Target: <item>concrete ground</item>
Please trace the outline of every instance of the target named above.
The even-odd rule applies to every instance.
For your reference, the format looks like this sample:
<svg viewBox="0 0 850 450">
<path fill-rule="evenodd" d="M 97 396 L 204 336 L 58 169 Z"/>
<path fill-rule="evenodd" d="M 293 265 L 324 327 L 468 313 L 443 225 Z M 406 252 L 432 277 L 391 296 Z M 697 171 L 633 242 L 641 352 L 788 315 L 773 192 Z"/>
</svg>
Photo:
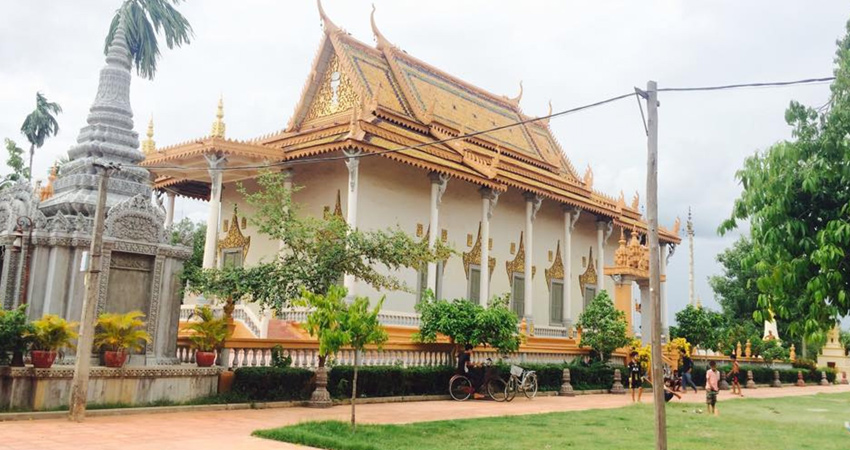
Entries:
<svg viewBox="0 0 850 450">
<path fill-rule="evenodd" d="M 288 408 L 256 410 L 185 412 L 97 417 L 93 417 L 80 424 L 58 419 L 0 423 L 0 450 L 45 450 L 77 448 L 88 450 L 182 450 L 195 448 L 209 450 L 306 449 L 303 447 L 251 437 L 251 431 L 307 421 L 330 419 L 348 420 L 351 406 L 338 406 L 328 409 Z M 442 401 L 373 404 L 357 407 L 358 423 L 404 423 L 439 420 L 622 407 L 631 403 L 630 396 L 601 394 L 572 397 L 540 397 L 530 401 L 520 396 L 511 403 L 498 403 L 490 401 L 470 401 L 464 402 Z M 808 395 L 823 392 L 829 393 L 850 392 L 850 385 L 824 386 L 765 388 L 743 391 L 746 398 L 761 398 Z M 684 395 L 683 402 L 704 402 L 704 393 L 691 393 Z M 722 391 L 719 399 L 720 403 L 736 399 L 727 391 Z M 642 401 L 651 403 L 651 394 L 647 394 Z"/>
</svg>

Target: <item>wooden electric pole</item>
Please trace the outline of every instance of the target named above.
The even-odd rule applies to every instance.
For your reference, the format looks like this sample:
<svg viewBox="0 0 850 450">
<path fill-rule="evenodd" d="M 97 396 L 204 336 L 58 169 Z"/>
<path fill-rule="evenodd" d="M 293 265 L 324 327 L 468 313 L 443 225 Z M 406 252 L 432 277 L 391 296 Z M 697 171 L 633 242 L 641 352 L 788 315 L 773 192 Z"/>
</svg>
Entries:
<svg viewBox="0 0 850 450">
<path fill-rule="evenodd" d="M 94 221 L 86 285 L 85 297 L 83 301 L 79 335 L 70 398 L 70 408 L 69 419 L 81 423 L 85 417 L 90 365 L 96 320 L 98 293 L 100 282 L 102 242 L 103 237 L 108 181 L 112 172 L 119 169 L 113 164 L 102 164 L 95 161 L 94 165 L 99 173 L 98 195 Z"/>
<path fill-rule="evenodd" d="M 651 351 L 652 363 L 651 372 L 655 413 L 655 420 L 656 450 L 667 450 L 666 422 L 666 414 L 664 396 L 663 359 L 661 338 L 662 316 L 660 296 L 660 249 L 658 231 L 658 185 L 657 181 L 658 169 L 657 157 L 658 147 L 658 117 L 657 82 L 648 80 L 646 94 L 647 104 L 647 133 L 648 137 L 647 180 L 647 208 L 649 259 L 649 283 L 652 320 L 651 333 Z"/>
</svg>

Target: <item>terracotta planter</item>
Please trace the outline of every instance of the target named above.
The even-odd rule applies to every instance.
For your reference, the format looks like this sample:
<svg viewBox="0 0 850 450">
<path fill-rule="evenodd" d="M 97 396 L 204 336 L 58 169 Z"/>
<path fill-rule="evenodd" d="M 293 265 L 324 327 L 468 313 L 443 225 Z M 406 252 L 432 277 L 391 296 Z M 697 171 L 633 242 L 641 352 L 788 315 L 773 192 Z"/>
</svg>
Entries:
<svg viewBox="0 0 850 450">
<path fill-rule="evenodd" d="M 216 357 L 216 353 L 212 352 L 198 351 L 196 354 L 196 362 L 199 367 L 209 367 L 213 365 L 215 361 Z"/>
<path fill-rule="evenodd" d="M 50 368 L 53 364 L 57 355 L 57 351 L 52 351 L 32 350 L 31 353 L 31 357 L 32 363 L 35 368 L 41 368 L 43 369 Z"/>
<path fill-rule="evenodd" d="M 125 349 L 118 351 L 104 351 L 104 359 L 106 367 L 115 368 L 122 368 L 129 356 Z"/>
</svg>

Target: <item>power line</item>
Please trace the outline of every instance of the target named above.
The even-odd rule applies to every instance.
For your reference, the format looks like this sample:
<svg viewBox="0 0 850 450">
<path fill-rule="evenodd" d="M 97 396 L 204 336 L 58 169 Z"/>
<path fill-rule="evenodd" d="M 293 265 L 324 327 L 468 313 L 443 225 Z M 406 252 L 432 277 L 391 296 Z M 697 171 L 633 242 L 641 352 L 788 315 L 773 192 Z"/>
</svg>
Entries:
<svg viewBox="0 0 850 450">
<path fill-rule="evenodd" d="M 834 75 L 833 77 L 813 78 L 789 81 L 767 82 L 746 83 L 714 86 L 690 87 L 659 88 L 658 92 L 681 92 L 704 91 L 712 91 L 743 88 L 762 87 L 780 87 L 805 84 L 812 84 L 816 83 L 829 82 L 835 79 Z"/>
</svg>

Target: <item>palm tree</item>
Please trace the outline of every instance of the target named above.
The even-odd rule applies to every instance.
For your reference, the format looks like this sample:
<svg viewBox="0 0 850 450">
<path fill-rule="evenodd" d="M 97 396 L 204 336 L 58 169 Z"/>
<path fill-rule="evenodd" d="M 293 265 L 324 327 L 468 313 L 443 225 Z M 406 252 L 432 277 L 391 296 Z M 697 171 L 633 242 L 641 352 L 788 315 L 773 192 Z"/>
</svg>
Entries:
<svg viewBox="0 0 850 450">
<path fill-rule="evenodd" d="M 46 97 L 41 92 L 37 92 L 36 99 L 36 107 L 34 111 L 27 116 L 21 128 L 22 133 L 30 143 L 28 179 L 31 180 L 33 159 L 35 148 L 41 148 L 48 137 L 56 135 L 59 130 L 59 126 L 55 116 L 62 112 L 62 108 L 58 103 L 48 102 Z"/>
<path fill-rule="evenodd" d="M 160 56 L 159 44 L 157 39 L 160 29 L 164 33 L 167 47 L 171 49 L 190 43 L 190 38 L 194 36 L 191 26 L 187 20 L 175 7 L 182 0 L 123 0 L 122 6 L 117 10 L 111 24 L 105 41 L 104 54 L 106 54 L 110 45 L 119 22 L 119 16 L 123 13 L 128 47 L 132 56 L 138 75 L 144 78 L 153 79 L 157 68 L 157 62 Z"/>
</svg>

